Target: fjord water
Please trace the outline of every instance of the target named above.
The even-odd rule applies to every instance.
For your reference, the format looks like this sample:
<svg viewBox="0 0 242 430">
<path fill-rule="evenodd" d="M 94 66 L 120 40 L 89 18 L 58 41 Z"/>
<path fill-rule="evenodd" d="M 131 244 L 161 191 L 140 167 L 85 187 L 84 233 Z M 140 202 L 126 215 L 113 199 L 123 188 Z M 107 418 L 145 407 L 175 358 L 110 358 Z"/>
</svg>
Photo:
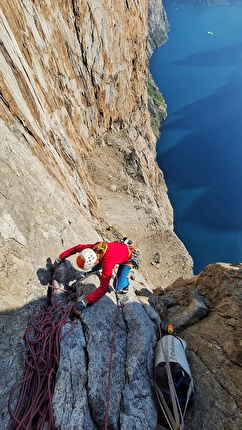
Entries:
<svg viewBox="0 0 242 430">
<path fill-rule="evenodd" d="M 161 135 L 157 145 L 157 162 L 164 174 L 170 200 L 174 209 L 174 228 L 177 235 L 185 245 L 194 260 L 194 274 L 199 273 L 208 264 L 216 262 L 225 262 L 236 263 L 242 261 L 242 5 L 209 7 L 168 6 L 164 3 L 170 27 L 168 42 L 155 51 L 150 61 L 150 70 L 167 104 L 168 117 L 162 124 Z"/>
</svg>

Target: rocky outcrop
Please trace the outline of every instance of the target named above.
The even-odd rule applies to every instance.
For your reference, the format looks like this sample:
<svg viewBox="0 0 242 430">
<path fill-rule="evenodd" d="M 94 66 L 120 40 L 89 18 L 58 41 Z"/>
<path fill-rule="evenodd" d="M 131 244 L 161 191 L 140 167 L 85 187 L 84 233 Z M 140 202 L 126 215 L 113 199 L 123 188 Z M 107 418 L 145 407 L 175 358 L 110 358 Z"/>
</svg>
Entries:
<svg viewBox="0 0 242 430">
<path fill-rule="evenodd" d="M 83 312 L 81 320 L 69 321 L 64 327 L 59 366 L 57 374 L 53 403 L 56 429 L 104 429 L 104 423 L 108 422 L 108 428 L 119 429 L 155 429 L 157 421 L 158 413 L 153 384 L 154 360 L 158 328 L 161 321 L 173 323 L 177 334 L 187 342 L 188 350 L 188 357 L 195 388 L 195 400 L 185 419 L 185 429 L 195 430 L 201 426 L 209 430 L 233 429 L 240 430 L 242 421 L 242 401 L 240 385 L 242 373 L 241 346 L 241 290 L 242 266 L 218 263 L 209 266 L 197 276 L 188 280 L 180 278 L 166 290 L 152 292 L 143 285 L 139 274 L 133 277 L 130 292 L 125 296 L 120 296 L 117 302 L 114 292 L 107 294 L 103 299 Z M 75 285 L 79 297 L 91 291 L 98 285 L 98 277 L 93 275 L 84 280 L 79 280 Z M 68 274 L 78 275 L 75 271 L 70 270 L 71 266 L 66 264 L 64 272 L 56 277 L 67 286 Z M 3 382 L 7 384 L 11 371 L 3 377 Z M 64 299 L 61 291 L 58 295 L 59 302 Z M 18 353 L 23 355 L 23 351 L 19 348 Z"/>
<path fill-rule="evenodd" d="M 162 2 L 158 2 L 155 0 L 148 0 L 148 25 L 149 29 L 148 46 L 148 52 L 151 56 L 155 49 L 159 47 L 164 44 L 167 40 L 167 33 L 169 29 L 169 25 L 164 7 Z"/>
<path fill-rule="evenodd" d="M 242 348 L 241 343 L 242 327 L 241 320 L 242 304 L 241 300 L 242 288 L 242 264 L 233 265 L 218 263 L 206 267 L 199 275 L 189 280 L 179 279 L 167 289 L 167 293 L 158 297 L 158 306 L 161 317 L 165 315 L 168 320 L 173 322 L 188 344 L 189 352 L 189 360 L 195 383 L 195 403 L 186 420 L 186 429 L 192 429 L 204 428 L 209 429 L 240 429 L 242 424 L 242 398 L 241 391 L 242 365 Z"/>
<path fill-rule="evenodd" d="M 156 343 L 156 331 L 159 320 L 158 314 L 149 305 L 147 300 L 142 304 L 133 289 L 129 295 L 119 299 L 118 308 L 114 292 L 109 294 L 97 304 L 83 312 L 82 320 L 77 322 L 75 328 L 63 341 L 61 347 L 61 358 L 53 401 L 56 420 L 56 429 L 66 429 L 71 420 L 73 429 L 95 429 L 104 428 L 105 418 L 108 414 L 108 428 L 119 429 L 154 429 L 157 421 L 157 414 L 151 381 L 153 373 L 154 350 Z M 77 287 L 80 294 L 85 292 L 87 288 L 95 288 L 95 277 L 86 281 L 88 286 Z M 109 395 L 111 398 L 107 409 L 106 401 Z M 111 371 L 110 384 L 108 376 Z M 66 330 L 70 329 L 67 325 Z"/>
</svg>

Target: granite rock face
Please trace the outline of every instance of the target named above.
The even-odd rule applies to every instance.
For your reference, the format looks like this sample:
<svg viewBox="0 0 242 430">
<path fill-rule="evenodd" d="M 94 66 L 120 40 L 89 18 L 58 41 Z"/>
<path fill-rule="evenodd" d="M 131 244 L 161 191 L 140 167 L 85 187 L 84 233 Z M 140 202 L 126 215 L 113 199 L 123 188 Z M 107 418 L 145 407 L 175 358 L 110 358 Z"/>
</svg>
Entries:
<svg viewBox="0 0 242 430">
<path fill-rule="evenodd" d="M 47 257 L 56 258 L 63 250 L 80 242 L 93 242 L 100 239 L 114 240 L 130 236 L 141 251 L 141 269 L 132 274 L 130 293 L 123 299 L 124 306 L 120 311 L 112 366 L 109 420 L 112 429 L 121 429 L 146 430 L 156 425 L 157 417 L 152 384 L 156 329 L 161 317 L 170 316 L 188 343 L 190 360 L 197 393 L 197 400 L 187 419 L 187 429 L 198 428 L 236 430 L 241 428 L 241 398 L 239 393 L 241 374 L 241 304 L 240 267 L 216 265 L 204 270 L 194 284 L 191 256 L 173 232 L 173 214 L 163 176 L 155 161 L 156 139 L 151 127 L 147 93 L 148 71 L 148 58 L 152 50 L 166 39 L 167 20 L 161 2 L 140 0 L 133 2 L 78 0 L 60 2 L 48 0 L 44 2 L 29 0 L 7 2 L 0 0 L 0 68 L 0 128 L 1 134 L 0 157 L 1 181 L 0 206 L 0 223 L 1 357 L 0 371 L 1 383 L 1 428 L 6 428 L 9 420 L 7 401 L 11 387 L 23 377 L 26 350 L 24 335 L 29 315 L 45 301 L 47 287 L 37 277 L 44 270 Z M 61 430 L 82 428 L 86 430 L 102 428 L 105 419 L 108 367 L 117 308 L 113 292 L 87 310 L 81 321 L 76 321 L 74 329 L 61 343 L 61 357 L 53 402 L 57 428 Z M 99 285 L 96 279 L 85 285 L 85 291 Z M 153 291 L 158 288 L 162 290 L 164 302 Z M 74 267 L 70 272 L 77 280 L 79 275 Z M 164 288 L 172 288 L 164 297 Z M 75 268 L 75 260 L 71 258 L 70 262 Z M 79 285 L 79 294 L 85 293 Z"/>
<path fill-rule="evenodd" d="M 148 48 L 148 52 L 150 56 L 154 51 L 157 48 L 164 44 L 167 40 L 167 34 L 169 27 L 169 25 L 165 10 L 162 2 L 152 1 L 154 0 L 148 0 L 148 23 L 149 29 Z"/>
<path fill-rule="evenodd" d="M 151 128 L 147 94 L 148 64 L 147 48 L 148 32 L 152 35 L 152 25 L 148 26 L 148 5 L 146 0 L 120 3 L 116 2 L 70 1 L 60 3 L 51 1 L 41 2 L 29 0 L 16 1 L 9 4 L 1 0 L 0 20 L 1 47 L 0 116 L 1 143 L 0 158 L 2 192 L 0 196 L 0 241 L 3 251 L 1 258 L 1 288 L 4 296 L 1 305 L 3 310 L 23 305 L 35 296 L 40 296 L 42 291 L 36 284 L 36 271 L 49 255 L 53 258 L 63 250 L 78 242 L 93 241 L 101 235 L 111 240 L 123 234 L 130 235 L 138 242 L 147 244 L 152 230 L 157 231 L 157 247 L 163 247 L 163 233 L 167 228 L 173 237 L 179 252 L 181 245 L 173 232 L 173 214 L 162 173 L 155 162 L 155 147 L 156 139 Z M 177 272 L 180 276 L 192 271 L 192 260 L 184 248 L 185 261 L 181 264 L 173 263 L 174 271 L 168 281 L 175 281 Z M 153 17 L 157 4 L 156 27 L 166 29 L 161 1 L 153 1 L 148 4 Z M 126 206 L 131 218 L 126 228 L 119 209 Z M 117 217 L 111 220 L 113 229 L 109 235 L 110 214 Z M 171 253 L 166 248 L 167 263 L 172 260 Z M 102 186 L 97 196 L 97 189 Z"/>
<path fill-rule="evenodd" d="M 109 294 L 98 303 L 83 312 L 81 321 L 77 321 L 74 329 L 63 341 L 61 345 L 61 357 L 53 402 L 55 413 L 55 423 L 57 429 L 71 428 L 76 430 L 80 428 L 89 429 L 95 429 L 104 428 L 106 413 L 108 417 L 108 428 L 119 429 L 155 429 L 157 415 L 152 384 L 154 350 L 156 343 L 156 333 L 157 325 L 160 321 L 158 314 L 146 303 L 142 303 L 132 290 L 127 296 L 120 297 L 118 304 L 113 292 Z M 78 287 L 80 293 L 95 287 L 95 276 L 89 279 L 87 285 Z M 109 406 L 107 409 L 106 400 L 110 396 Z M 110 370 L 110 383 L 108 376 Z"/>
</svg>

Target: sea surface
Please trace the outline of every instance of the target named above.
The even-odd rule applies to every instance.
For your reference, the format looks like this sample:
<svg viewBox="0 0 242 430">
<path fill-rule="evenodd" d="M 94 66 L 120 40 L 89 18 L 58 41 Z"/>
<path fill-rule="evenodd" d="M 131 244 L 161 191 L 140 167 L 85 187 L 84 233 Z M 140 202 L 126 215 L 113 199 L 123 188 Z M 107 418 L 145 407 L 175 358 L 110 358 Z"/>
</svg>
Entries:
<svg viewBox="0 0 242 430">
<path fill-rule="evenodd" d="M 242 262 L 242 5 L 209 7 L 168 6 L 164 3 L 170 25 L 169 38 L 167 43 L 155 51 L 150 61 L 150 70 L 167 104 L 168 118 L 162 123 L 161 136 L 157 145 L 157 162 L 164 174 L 167 185 L 170 200 L 174 209 L 174 226 L 177 236 L 182 240 L 194 261 L 194 274 L 198 273 L 211 263 L 218 262 L 226 262 L 233 263 Z"/>
</svg>

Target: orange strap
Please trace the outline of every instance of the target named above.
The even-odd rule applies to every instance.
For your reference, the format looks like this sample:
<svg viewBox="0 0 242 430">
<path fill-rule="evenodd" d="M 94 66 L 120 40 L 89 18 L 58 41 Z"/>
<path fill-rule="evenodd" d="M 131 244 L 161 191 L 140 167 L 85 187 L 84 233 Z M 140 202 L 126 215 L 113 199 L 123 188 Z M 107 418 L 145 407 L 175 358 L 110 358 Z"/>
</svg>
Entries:
<svg viewBox="0 0 242 430">
<path fill-rule="evenodd" d="M 130 249 L 132 248 L 128 247 L 128 260 L 131 258 L 133 251 L 134 248 Z"/>
</svg>

